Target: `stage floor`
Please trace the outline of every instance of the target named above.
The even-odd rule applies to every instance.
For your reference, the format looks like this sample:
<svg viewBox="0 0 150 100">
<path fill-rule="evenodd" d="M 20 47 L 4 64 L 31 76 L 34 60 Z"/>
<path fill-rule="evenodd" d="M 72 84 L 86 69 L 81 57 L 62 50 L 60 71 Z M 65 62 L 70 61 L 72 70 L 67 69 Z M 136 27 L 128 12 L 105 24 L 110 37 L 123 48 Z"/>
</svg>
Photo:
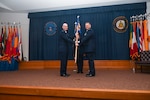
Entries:
<svg viewBox="0 0 150 100">
<path fill-rule="evenodd" d="M 16 71 L 0 72 L 0 86 L 29 86 L 44 87 L 71 88 L 80 88 L 99 89 L 105 89 L 124 90 L 146 90 L 150 91 L 150 72 L 146 73 L 147 72 L 139 73 L 141 72 L 135 73 L 133 73 L 132 70 L 121 70 L 97 69 L 96 72 L 96 76 L 94 77 L 85 77 L 85 75 L 87 72 L 87 70 L 85 70 L 83 74 L 78 74 L 71 69 L 68 70 L 68 73 L 72 75 L 69 77 L 60 77 L 59 74 L 59 69 L 46 69 L 44 70 L 22 70 Z"/>
</svg>

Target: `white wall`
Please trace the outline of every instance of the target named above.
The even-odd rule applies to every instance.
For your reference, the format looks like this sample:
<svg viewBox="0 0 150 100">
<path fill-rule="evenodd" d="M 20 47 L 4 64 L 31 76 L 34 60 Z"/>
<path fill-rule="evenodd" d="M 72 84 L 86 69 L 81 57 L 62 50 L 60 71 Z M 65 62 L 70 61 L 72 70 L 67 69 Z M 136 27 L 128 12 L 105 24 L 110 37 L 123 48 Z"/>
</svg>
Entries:
<svg viewBox="0 0 150 100">
<path fill-rule="evenodd" d="M 22 28 L 22 36 L 23 48 L 23 52 L 24 58 L 25 56 L 28 61 L 29 57 L 29 24 L 28 13 L 0 13 L 0 23 L 3 22 L 7 22 L 5 23 L 10 22 L 14 22 L 19 23 L 20 21 Z"/>
<path fill-rule="evenodd" d="M 150 13 L 150 2 L 147 2 L 147 13 Z"/>
</svg>

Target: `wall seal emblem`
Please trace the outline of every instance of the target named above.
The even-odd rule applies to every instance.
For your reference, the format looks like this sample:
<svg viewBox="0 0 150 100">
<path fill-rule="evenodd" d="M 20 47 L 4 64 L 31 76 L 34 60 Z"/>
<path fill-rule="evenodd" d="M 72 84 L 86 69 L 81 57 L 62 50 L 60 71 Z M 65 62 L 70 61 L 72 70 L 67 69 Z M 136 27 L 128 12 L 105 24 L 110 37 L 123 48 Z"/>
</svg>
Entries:
<svg viewBox="0 0 150 100">
<path fill-rule="evenodd" d="M 45 29 L 44 27 L 46 33 L 48 36 L 52 36 L 56 33 L 57 29 L 57 24 L 56 26 L 55 22 L 50 21 L 51 22 L 47 22 L 45 25 Z"/>
<path fill-rule="evenodd" d="M 113 21 L 113 28 L 116 32 L 121 33 L 127 32 L 126 31 L 128 28 L 128 21 L 126 17 L 124 16 L 118 16 L 120 17 L 116 17 Z"/>
</svg>

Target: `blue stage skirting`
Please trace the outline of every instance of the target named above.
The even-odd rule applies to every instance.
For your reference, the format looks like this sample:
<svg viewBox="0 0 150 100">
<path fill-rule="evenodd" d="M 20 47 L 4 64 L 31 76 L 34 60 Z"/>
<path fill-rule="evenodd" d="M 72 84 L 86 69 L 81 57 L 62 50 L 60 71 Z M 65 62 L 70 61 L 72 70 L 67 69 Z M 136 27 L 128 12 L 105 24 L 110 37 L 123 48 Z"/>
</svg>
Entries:
<svg viewBox="0 0 150 100">
<path fill-rule="evenodd" d="M 0 71 L 11 71 L 18 70 L 18 61 L 17 61 L 13 58 L 12 57 L 11 62 L 10 64 L 8 61 L 0 61 Z"/>
</svg>

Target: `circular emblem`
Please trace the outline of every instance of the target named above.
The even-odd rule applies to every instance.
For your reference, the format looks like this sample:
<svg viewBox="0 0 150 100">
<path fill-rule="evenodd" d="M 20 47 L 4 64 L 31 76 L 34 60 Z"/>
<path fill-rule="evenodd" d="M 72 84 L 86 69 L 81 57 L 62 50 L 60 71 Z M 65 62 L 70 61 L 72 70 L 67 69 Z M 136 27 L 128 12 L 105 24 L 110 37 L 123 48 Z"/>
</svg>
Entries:
<svg viewBox="0 0 150 100">
<path fill-rule="evenodd" d="M 53 22 L 47 22 L 45 25 L 45 31 L 47 35 L 51 36 L 55 34 L 57 29 L 57 25 Z"/>
<path fill-rule="evenodd" d="M 113 20 L 113 27 L 115 31 L 119 33 L 122 33 L 126 32 L 127 28 L 128 30 L 128 21 L 125 16 L 120 16 L 116 18 Z"/>
</svg>

